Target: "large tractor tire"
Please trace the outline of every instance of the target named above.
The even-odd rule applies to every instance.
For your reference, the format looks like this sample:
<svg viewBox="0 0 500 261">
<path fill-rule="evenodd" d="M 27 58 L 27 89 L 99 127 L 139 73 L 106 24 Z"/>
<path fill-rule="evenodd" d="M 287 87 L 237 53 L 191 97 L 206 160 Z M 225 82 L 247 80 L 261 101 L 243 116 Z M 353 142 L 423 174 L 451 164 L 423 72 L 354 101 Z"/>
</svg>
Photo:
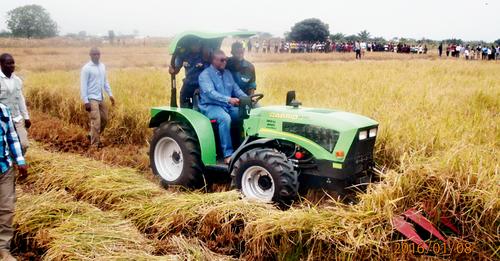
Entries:
<svg viewBox="0 0 500 261">
<path fill-rule="evenodd" d="M 276 150 L 268 148 L 257 148 L 244 153 L 237 160 L 234 166 L 232 175 L 235 179 L 236 186 L 246 198 L 268 203 L 275 202 L 282 206 L 289 206 L 298 195 L 299 182 L 298 181 L 298 173 L 294 168 L 292 162 L 288 160 L 284 154 Z"/>
<path fill-rule="evenodd" d="M 164 186 L 173 185 L 182 186 L 186 188 L 200 188 L 204 186 L 204 178 L 202 172 L 202 166 L 201 155 L 198 141 L 196 136 L 193 132 L 190 127 L 179 122 L 165 122 L 156 129 L 150 144 L 150 164 L 154 174 L 159 176 Z"/>
</svg>

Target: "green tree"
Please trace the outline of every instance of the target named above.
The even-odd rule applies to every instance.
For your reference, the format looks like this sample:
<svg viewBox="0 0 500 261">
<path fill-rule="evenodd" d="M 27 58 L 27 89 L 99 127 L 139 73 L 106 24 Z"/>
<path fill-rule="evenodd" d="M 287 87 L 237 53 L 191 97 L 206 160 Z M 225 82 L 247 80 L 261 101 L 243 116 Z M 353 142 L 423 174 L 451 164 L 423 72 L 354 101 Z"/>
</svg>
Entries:
<svg viewBox="0 0 500 261">
<path fill-rule="evenodd" d="M 371 35 L 370 34 L 367 30 L 364 30 L 360 32 L 359 31 L 358 36 L 361 41 L 365 41 L 365 42 L 369 40 Z"/>
<path fill-rule="evenodd" d="M 345 36 L 343 33 L 335 33 L 337 34 L 330 35 L 330 40 L 333 42 L 343 42 L 345 39 L 344 40 Z"/>
<path fill-rule="evenodd" d="M 498 39 L 494 42 L 496 45 L 500 45 L 500 39 Z"/>
<path fill-rule="evenodd" d="M 350 35 L 348 36 L 347 36 L 344 38 L 346 42 L 353 42 L 358 41 L 360 40 L 359 36 L 355 35 Z"/>
<path fill-rule="evenodd" d="M 289 36 L 289 40 L 300 41 L 325 41 L 330 34 L 329 31 L 329 26 L 320 20 L 316 18 L 309 18 L 295 24 L 291 29 Z"/>
<path fill-rule="evenodd" d="M 450 39 L 446 39 L 443 41 L 449 44 L 461 45 L 463 44 L 463 40 L 461 39 L 457 39 L 454 38 Z"/>
<path fill-rule="evenodd" d="M 385 38 L 381 37 L 375 37 L 370 40 L 374 41 L 376 43 L 385 43 L 387 42 Z"/>
<path fill-rule="evenodd" d="M 0 37 L 11 37 L 12 35 L 10 32 L 3 30 L 1 31 L 0 32 Z"/>
<path fill-rule="evenodd" d="M 43 38 L 58 36 L 58 27 L 56 22 L 52 20 L 49 13 L 41 6 L 37 5 L 26 5 L 14 9 L 8 12 L 6 21 L 8 29 L 12 32 L 12 35 L 16 37 L 35 38 Z"/>
</svg>

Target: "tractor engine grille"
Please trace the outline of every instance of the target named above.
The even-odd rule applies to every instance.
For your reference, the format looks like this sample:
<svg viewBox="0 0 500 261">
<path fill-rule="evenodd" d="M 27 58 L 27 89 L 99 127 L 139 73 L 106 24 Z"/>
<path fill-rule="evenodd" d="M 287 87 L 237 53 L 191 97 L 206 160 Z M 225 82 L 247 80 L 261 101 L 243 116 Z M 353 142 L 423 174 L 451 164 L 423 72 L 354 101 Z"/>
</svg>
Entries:
<svg viewBox="0 0 500 261">
<path fill-rule="evenodd" d="M 282 125 L 282 131 L 291 133 L 308 139 L 316 143 L 322 147 L 327 151 L 332 152 L 335 147 L 339 137 L 339 132 L 334 130 L 321 127 L 313 125 L 309 125 L 297 123 L 283 122 Z"/>
</svg>

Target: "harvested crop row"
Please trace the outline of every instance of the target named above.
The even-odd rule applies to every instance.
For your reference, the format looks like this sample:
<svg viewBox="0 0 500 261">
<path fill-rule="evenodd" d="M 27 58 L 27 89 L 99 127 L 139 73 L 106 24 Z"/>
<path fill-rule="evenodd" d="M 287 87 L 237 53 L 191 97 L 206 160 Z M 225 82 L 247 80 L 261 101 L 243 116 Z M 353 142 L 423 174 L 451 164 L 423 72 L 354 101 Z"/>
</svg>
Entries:
<svg viewBox="0 0 500 261">
<path fill-rule="evenodd" d="M 115 212 L 104 212 L 87 203 L 74 201 L 65 191 L 51 191 L 36 195 L 29 194 L 18 190 L 17 209 L 15 219 L 15 224 L 17 232 L 17 238 L 27 238 L 33 247 L 47 250 L 43 256 L 43 260 L 118 260 L 122 259 L 145 260 L 170 260 L 174 257 L 156 257 L 152 255 L 154 250 L 149 241 L 140 234 L 129 222 L 124 220 Z"/>
<path fill-rule="evenodd" d="M 28 182 L 36 189 L 66 189 L 77 198 L 88 201 L 104 209 L 113 209 L 134 223 L 139 230 L 163 241 L 174 235 L 184 235 L 197 238 L 202 241 L 212 250 L 220 253 L 253 259 L 277 258 L 282 259 L 308 258 L 313 259 L 332 258 L 375 259 L 401 256 L 392 252 L 393 243 L 397 238 L 393 231 L 390 220 L 395 215 L 411 207 L 418 206 L 423 199 L 435 209 L 445 214 L 451 214 L 460 221 L 461 237 L 451 237 L 450 240 L 458 242 L 472 242 L 475 252 L 466 258 L 473 259 L 493 259 L 499 254 L 495 251 L 499 236 L 496 232 L 500 205 L 496 196 L 499 188 L 490 181 L 498 181 L 498 176 L 488 176 L 491 167 L 485 169 L 483 165 L 473 166 L 481 170 L 470 175 L 465 172 L 449 172 L 447 164 L 426 165 L 416 164 L 408 168 L 404 175 L 389 170 L 383 183 L 372 185 L 367 194 L 362 195 L 359 205 L 349 206 L 338 203 L 326 208 L 318 208 L 306 205 L 286 211 L 279 211 L 270 206 L 239 200 L 239 193 L 231 192 L 206 194 L 192 193 L 171 193 L 148 181 L 134 170 L 113 168 L 79 156 L 50 153 L 34 148 L 30 153 L 34 173 L 29 178 Z M 453 252 L 448 258 L 458 257 Z"/>
</svg>

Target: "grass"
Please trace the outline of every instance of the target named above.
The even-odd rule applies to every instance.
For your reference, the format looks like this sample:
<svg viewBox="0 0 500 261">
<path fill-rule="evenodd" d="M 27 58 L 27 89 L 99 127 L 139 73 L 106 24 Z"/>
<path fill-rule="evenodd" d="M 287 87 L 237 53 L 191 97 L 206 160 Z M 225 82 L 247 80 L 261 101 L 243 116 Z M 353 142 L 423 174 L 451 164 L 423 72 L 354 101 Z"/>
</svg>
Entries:
<svg viewBox="0 0 500 261">
<path fill-rule="evenodd" d="M 240 200 L 236 192 L 203 194 L 165 192 L 133 170 L 112 167 L 80 157 L 49 153 L 35 150 L 31 153 L 35 172 L 29 182 L 39 188 L 68 189 L 75 198 L 86 201 L 102 208 L 119 212 L 121 217 L 131 221 L 139 230 L 161 241 L 176 236 L 202 241 L 203 246 L 219 253 L 252 259 L 375 259 L 402 258 L 394 253 L 394 243 L 399 239 L 390 222 L 392 217 L 411 207 L 419 207 L 423 202 L 443 215 L 450 216 L 460 224 L 461 236 L 451 236 L 451 242 L 471 242 L 475 252 L 469 256 L 459 256 L 457 252 L 442 258 L 500 259 L 499 243 L 500 183 L 499 169 L 500 125 L 500 80 L 497 76 L 500 64 L 492 62 L 426 59 L 390 54 L 385 61 L 378 53 L 363 61 L 349 61 L 345 55 L 282 56 L 258 54 L 250 58 L 256 60 L 258 91 L 266 94 L 262 105 L 283 104 L 286 90 L 295 89 L 304 106 L 333 108 L 364 114 L 381 122 L 376 147 L 377 163 L 387 169 L 382 183 L 371 186 L 366 194 L 360 195 L 360 204 L 348 206 L 332 201 L 327 208 L 304 204 L 285 212 L 266 206 Z M 111 111 L 111 122 L 103 137 L 111 143 L 146 146 L 151 133 L 147 128 L 149 106 L 168 104 L 168 75 L 154 57 L 151 67 L 145 68 L 142 60 L 109 67 L 109 76 L 118 104 Z M 87 118 L 78 97 L 78 68 L 72 57 L 78 56 L 78 64 L 86 59 L 82 50 L 56 56 L 73 65 L 58 64 L 52 67 L 45 61 L 39 61 L 39 66 L 26 65 L 19 74 L 24 76 L 30 108 L 53 116 L 64 122 L 86 128 Z M 109 49 L 109 64 L 120 63 L 122 49 Z M 23 62 L 29 64 L 28 54 Z M 323 59 L 336 59 L 332 61 L 316 61 Z M 48 70 L 39 69 L 48 65 Z"/>
<path fill-rule="evenodd" d="M 154 260 L 159 258 L 152 255 L 154 249 L 148 240 L 135 229 L 129 222 L 122 219 L 115 212 L 104 212 L 87 203 L 73 201 L 71 197 L 63 191 L 57 191 L 53 190 L 36 195 L 18 191 L 17 209 L 15 218 L 15 222 L 18 238 L 27 238 L 35 247 L 47 250 L 42 257 L 45 260 L 122 260 L 131 258 L 135 260 Z"/>
<path fill-rule="evenodd" d="M 360 203 L 352 206 L 332 202 L 331 206 L 320 208 L 305 204 L 284 212 L 269 206 L 240 200 L 238 194 L 234 191 L 210 194 L 169 192 L 146 180 L 135 170 L 124 168 L 112 168 L 100 163 L 78 156 L 50 153 L 36 148 L 30 151 L 33 170 L 26 183 L 37 190 L 65 189 L 77 199 L 86 201 L 102 208 L 119 212 L 121 217 L 131 221 L 139 230 L 161 241 L 169 240 L 172 236 L 184 236 L 202 241 L 207 248 L 218 253 L 259 260 L 274 258 L 284 260 L 306 258 L 350 258 L 354 259 L 396 257 L 390 252 L 397 238 L 390 221 L 393 216 L 411 207 L 418 207 L 420 202 L 429 204 L 443 215 L 450 215 L 460 223 L 463 236 L 449 238 L 454 242 L 469 242 L 473 244 L 475 253 L 467 258 L 493 259 L 499 235 L 495 233 L 498 223 L 498 211 L 500 207 L 497 197 L 499 190 L 497 176 L 479 175 L 466 176 L 440 170 L 440 166 L 430 166 L 417 163 L 403 173 L 389 170 L 382 183 L 371 186 L 368 193 L 361 195 Z M 458 258 L 456 253 L 447 258 Z"/>
</svg>

